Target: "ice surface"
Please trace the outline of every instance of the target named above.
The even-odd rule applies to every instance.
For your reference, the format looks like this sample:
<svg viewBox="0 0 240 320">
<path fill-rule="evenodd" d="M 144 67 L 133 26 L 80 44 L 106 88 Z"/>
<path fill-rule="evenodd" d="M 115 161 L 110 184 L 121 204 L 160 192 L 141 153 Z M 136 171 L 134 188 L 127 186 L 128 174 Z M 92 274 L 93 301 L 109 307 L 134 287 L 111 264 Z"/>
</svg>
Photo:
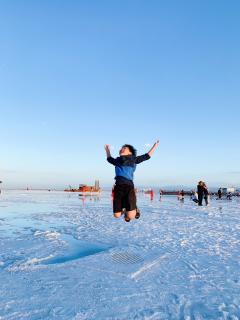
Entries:
<svg viewBox="0 0 240 320">
<path fill-rule="evenodd" d="M 28 192 L 6 191 L 0 197 L 0 319 L 73 319 L 77 320 L 130 319 L 240 319 L 240 202 L 237 198 L 232 201 L 217 201 L 213 199 L 209 207 L 198 207 L 187 198 L 184 203 L 178 202 L 175 197 L 164 197 L 161 202 L 157 197 L 152 201 L 139 193 L 138 204 L 142 213 L 140 219 L 128 223 L 112 217 L 111 200 L 110 194 L 105 192 L 99 197 L 79 198 L 77 194 L 58 192 Z"/>
</svg>

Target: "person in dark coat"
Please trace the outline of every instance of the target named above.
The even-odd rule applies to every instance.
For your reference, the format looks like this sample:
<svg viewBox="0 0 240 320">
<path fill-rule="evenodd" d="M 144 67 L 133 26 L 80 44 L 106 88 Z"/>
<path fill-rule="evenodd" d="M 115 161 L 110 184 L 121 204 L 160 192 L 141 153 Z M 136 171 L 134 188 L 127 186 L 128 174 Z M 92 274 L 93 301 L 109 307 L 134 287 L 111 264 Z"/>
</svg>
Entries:
<svg viewBox="0 0 240 320">
<path fill-rule="evenodd" d="M 219 188 L 218 193 L 218 199 L 221 199 L 222 197 L 222 190 L 223 189 Z"/>
<path fill-rule="evenodd" d="M 209 200 L 208 202 L 209 198 L 209 192 L 207 186 L 205 182 L 203 182 L 203 186 L 204 190 L 203 192 L 204 194 L 204 198 L 206 206 L 209 204 Z"/>
<path fill-rule="evenodd" d="M 203 182 L 201 181 L 200 180 L 197 187 L 198 199 L 198 205 L 201 206 L 202 206 L 203 197 L 204 195 L 204 191 Z"/>
</svg>

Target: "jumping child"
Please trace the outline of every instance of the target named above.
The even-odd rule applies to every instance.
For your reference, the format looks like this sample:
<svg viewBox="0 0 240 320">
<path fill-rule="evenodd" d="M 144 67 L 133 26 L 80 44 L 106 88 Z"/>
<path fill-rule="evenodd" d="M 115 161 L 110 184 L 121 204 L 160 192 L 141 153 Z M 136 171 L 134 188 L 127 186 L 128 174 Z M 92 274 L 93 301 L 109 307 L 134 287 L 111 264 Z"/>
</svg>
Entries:
<svg viewBox="0 0 240 320">
<path fill-rule="evenodd" d="M 125 221 L 128 222 L 133 219 L 138 217 L 137 214 L 136 197 L 133 180 L 134 171 L 136 170 L 136 165 L 142 162 L 147 160 L 151 157 L 160 142 L 158 140 L 149 151 L 149 152 L 143 155 L 139 156 L 136 155 L 136 149 L 131 145 L 127 144 L 123 145 L 119 152 L 120 157 L 114 158 L 112 157 L 110 151 L 110 146 L 105 144 L 105 148 L 107 157 L 107 161 L 111 164 L 115 166 L 115 180 L 113 206 L 114 217 L 120 218 L 124 209 L 126 209 L 125 217 Z"/>
</svg>

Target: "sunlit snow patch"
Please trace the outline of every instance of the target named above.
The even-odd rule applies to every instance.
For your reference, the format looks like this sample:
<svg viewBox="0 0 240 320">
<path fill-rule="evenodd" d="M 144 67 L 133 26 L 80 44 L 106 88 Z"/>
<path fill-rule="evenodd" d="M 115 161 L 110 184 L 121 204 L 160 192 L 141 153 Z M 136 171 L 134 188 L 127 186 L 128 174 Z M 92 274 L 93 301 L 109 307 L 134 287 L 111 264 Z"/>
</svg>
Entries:
<svg viewBox="0 0 240 320">
<path fill-rule="evenodd" d="M 124 246 L 122 247 L 115 247 L 110 249 L 106 251 L 97 257 L 97 260 L 95 256 L 90 256 L 88 261 L 82 261 L 82 266 L 86 264 L 86 267 L 106 272 L 115 273 L 119 275 L 123 275 L 129 277 L 133 279 L 137 279 L 146 275 L 150 271 L 157 266 L 161 265 L 163 267 L 170 258 L 170 253 L 166 253 L 165 251 L 160 249 L 154 250 L 148 250 L 144 248 L 136 246 Z"/>
</svg>

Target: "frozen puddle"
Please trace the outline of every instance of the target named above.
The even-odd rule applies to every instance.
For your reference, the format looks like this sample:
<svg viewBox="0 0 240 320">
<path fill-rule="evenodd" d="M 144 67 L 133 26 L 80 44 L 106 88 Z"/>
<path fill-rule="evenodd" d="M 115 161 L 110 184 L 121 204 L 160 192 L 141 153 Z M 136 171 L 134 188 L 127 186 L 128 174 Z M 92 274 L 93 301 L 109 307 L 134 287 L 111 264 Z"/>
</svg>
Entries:
<svg viewBox="0 0 240 320">
<path fill-rule="evenodd" d="M 64 235 L 60 237 L 67 245 L 65 249 L 65 251 L 60 254 L 45 261 L 44 262 L 45 265 L 58 264 L 60 264 L 75 260 L 89 256 L 91 256 L 104 251 L 108 250 L 110 247 L 106 245 L 86 242 L 87 241 L 78 240 L 69 235 Z"/>
<path fill-rule="evenodd" d="M 135 279 L 146 274 L 147 273 L 156 266 L 165 262 L 167 255 L 157 250 L 147 250 L 137 246 L 128 246 L 112 247 L 109 245 L 78 240 L 69 235 L 64 234 L 59 237 L 65 244 L 59 253 L 53 257 L 41 261 L 41 264 L 50 265 L 62 264 L 76 260 L 81 259 L 81 265 L 92 266 L 91 268 L 101 270 L 107 272 L 120 274 L 124 274 L 131 278 Z M 88 257 L 87 261 L 82 258 Z M 101 255 L 97 255 L 98 253 L 102 253 Z"/>
</svg>

